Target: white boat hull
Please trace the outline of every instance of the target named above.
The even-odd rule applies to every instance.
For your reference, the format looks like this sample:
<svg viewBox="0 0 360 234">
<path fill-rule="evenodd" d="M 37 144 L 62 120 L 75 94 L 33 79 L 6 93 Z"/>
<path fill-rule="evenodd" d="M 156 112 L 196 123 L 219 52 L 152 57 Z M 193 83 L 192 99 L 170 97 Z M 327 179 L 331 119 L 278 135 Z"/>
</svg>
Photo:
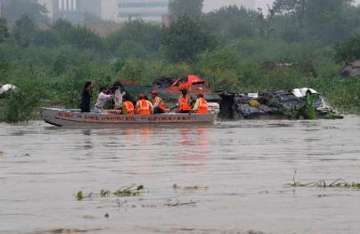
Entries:
<svg viewBox="0 0 360 234">
<path fill-rule="evenodd" d="M 216 119 L 216 114 L 207 114 L 203 115 L 195 114 L 188 114 L 172 113 L 143 116 L 139 115 L 125 115 L 106 113 L 80 113 L 79 110 L 69 110 L 54 108 L 42 108 L 41 115 L 44 121 L 52 125 L 60 127 L 122 127 L 147 124 L 165 125 L 170 124 L 213 124 Z"/>
</svg>

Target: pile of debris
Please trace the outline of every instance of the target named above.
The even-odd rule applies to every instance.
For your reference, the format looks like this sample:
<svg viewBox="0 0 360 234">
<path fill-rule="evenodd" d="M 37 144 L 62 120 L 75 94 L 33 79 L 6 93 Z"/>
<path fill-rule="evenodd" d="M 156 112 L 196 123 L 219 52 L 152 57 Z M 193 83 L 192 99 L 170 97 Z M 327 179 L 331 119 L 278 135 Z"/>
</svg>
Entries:
<svg viewBox="0 0 360 234">
<path fill-rule="evenodd" d="M 341 76 L 346 77 L 351 77 L 360 76 L 360 60 L 356 60 L 350 63 L 346 63 L 340 72 Z"/>
<path fill-rule="evenodd" d="M 230 93 L 226 91 L 218 92 L 212 92 L 209 88 L 207 82 L 198 76 L 190 74 L 190 75 L 178 78 L 170 77 L 162 77 L 153 82 L 152 86 L 141 86 L 122 82 L 122 88 L 129 95 L 135 100 L 138 93 L 149 93 L 153 90 L 156 90 L 172 110 L 176 105 L 177 101 L 182 89 L 186 89 L 194 102 L 198 93 L 203 93 L 209 104 L 210 111 L 214 113 L 218 113 L 220 108 L 219 118 L 232 120 L 245 119 L 306 119 L 325 118 L 329 119 L 342 118 L 332 107 L 327 104 L 325 100 L 316 90 L 309 88 L 304 88 L 287 91 L 262 92 L 258 93 Z"/>
<path fill-rule="evenodd" d="M 342 118 L 332 107 L 327 104 L 325 100 L 318 92 L 313 89 L 307 88 L 300 89 L 296 89 L 289 91 L 281 91 L 241 94 L 224 92 L 219 95 L 223 98 L 220 104 L 221 108 L 220 113 L 221 118 L 238 120 L 239 119 L 308 119 L 306 111 L 308 104 L 309 106 L 308 100 L 311 100 L 314 111 L 315 118 L 327 118 L 331 119 L 338 118 Z"/>
<path fill-rule="evenodd" d="M 3 84 L 5 85 L 0 84 L 0 97 L 7 94 L 8 93 L 15 90 L 17 87 L 11 84 Z"/>
</svg>

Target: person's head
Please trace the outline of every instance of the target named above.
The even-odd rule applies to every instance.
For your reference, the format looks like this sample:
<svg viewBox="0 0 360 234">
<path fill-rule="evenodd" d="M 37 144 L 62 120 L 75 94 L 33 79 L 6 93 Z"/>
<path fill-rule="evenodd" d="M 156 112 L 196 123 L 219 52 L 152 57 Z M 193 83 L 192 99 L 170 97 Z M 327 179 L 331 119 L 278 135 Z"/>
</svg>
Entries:
<svg viewBox="0 0 360 234">
<path fill-rule="evenodd" d="M 83 88 L 84 92 L 85 90 L 90 91 L 92 87 L 92 82 L 90 81 L 86 81 Z"/>
<path fill-rule="evenodd" d="M 131 101 L 128 95 L 124 95 L 123 98 L 124 103 L 126 101 Z"/>
<path fill-rule="evenodd" d="M 158 92 L 154 90 L 154 91 L 151 92 L 152 97 L 154 98 L 154 97 L 158 96 Z"/>
<path fill-rule="evenodd" d="M 138 97 L 139 100 L 145 99 L 145 95 L 142 93 L 140 93 Z"/>
<path fill-rule="evenodd" d="M 186 89 L 182 89 L 181 92 L 183 96 L 186 96 L 188 92 Z"/>
<path fill-rule="evenodd" d="M 204 94 L 202 93 L 200 93 L 196 96 L 199 98 L 204 98 Z"/>
<path fill-rule="evenodd" d="M 100 92 L 106 93 L 107 89 L 107 88 L 103 86 L 104 87 L 100 87 L 99 92 L 102 93 Z"/>
</svg>

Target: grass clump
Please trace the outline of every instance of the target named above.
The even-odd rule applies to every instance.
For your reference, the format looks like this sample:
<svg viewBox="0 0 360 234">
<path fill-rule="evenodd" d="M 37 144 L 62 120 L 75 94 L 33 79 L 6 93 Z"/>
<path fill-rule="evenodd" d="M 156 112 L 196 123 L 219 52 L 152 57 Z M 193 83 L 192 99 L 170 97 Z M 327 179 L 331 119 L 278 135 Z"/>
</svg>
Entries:
<svg viewBox="0 0 360 234">
<path fill-rule="evenodd" d="M 81 201 L 88 198 L 90 199 L 95 198 L 101 198 L 122 197 L 132 197 L 141 196 L 145 191 L 145 187 L 142 185 L 133 185 L 129 186 L 123 187 L 113 192 L 109 191 L 111 190 L 106 190 L 102 189 L 99 193 L 89 192 L 91 193 L 85 193 L 82 191 L 78 191 L 75 195 L 75 197 L 77 201 Z"/>
<path fill-rule="evenodd" d="M 360 183 L 354 182 L 348 182 L 343 179 L 340 178 L 333 181 L 327 182 L 329 181 L 323 180 L 315 181 L 311 182 L 307 182 L 307 183 L 296 181 L 296 172 L 295 170 L 292 183 L 287 184 L 291 187 L 297 188 L 298 187 L 308 187 L 327 188 L 336 188 L 353 189 L 360 190 Z"/>
</svg>

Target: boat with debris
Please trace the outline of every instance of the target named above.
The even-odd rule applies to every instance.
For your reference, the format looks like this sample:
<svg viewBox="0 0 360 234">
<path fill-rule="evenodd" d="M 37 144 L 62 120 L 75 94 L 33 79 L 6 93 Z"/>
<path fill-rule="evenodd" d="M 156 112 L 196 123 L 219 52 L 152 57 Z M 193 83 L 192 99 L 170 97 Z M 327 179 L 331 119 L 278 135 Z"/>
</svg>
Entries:
<svg viewBox="0 0 360 234">
<path fill-rule="evenodd" d="M 78 110 L 54 108 L 41 108 L 41 116 L 46 123 L 59 127 L 122 127 L 138 125 L 160 125 L 192 124 L 196 125 L 205 124 L 214 124 L 217 115 L 212 113 L 206 114 L 201 114 L 190 113 L 186 114 L 178 113 L 170 113 L 149 115 L 145 116 L 139 115 L 122 115 L 116 112 L 92 113 L 94 112 L 86 113 L 82 113 Z"/>
</svg>

